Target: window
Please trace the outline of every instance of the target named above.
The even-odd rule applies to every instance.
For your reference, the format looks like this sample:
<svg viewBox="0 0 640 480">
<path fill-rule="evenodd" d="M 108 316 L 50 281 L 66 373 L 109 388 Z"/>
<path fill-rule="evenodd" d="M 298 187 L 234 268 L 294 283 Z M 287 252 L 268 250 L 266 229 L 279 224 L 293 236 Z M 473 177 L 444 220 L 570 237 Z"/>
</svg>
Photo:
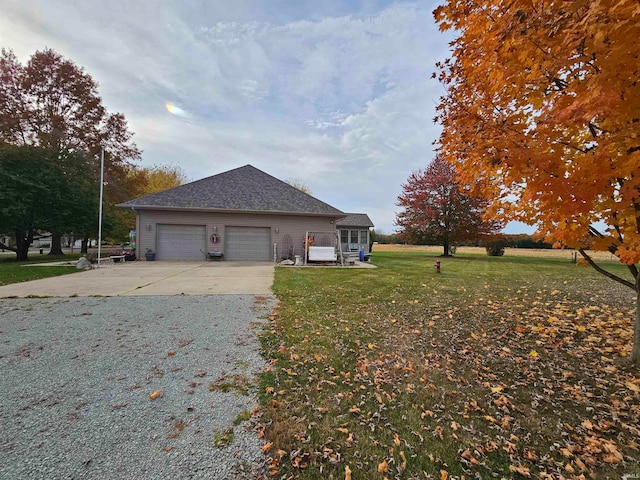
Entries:
<svg viewBox="0 0 640 480">
<path fill-rule="evenodd" d="M 351 230 L 350 233 L 350 242 L 348 243 L 357 244 L 358 242 L 358 230 Z"/>
<path fill-rule="evenodd" d="M 347 244 L 349 243 L 349 231 L 347 230 L 340 230 L 340 233 L 341 243 L 346 245 Z"/>
<path fill-rule="evenodd" d="M 367 245 L 368 243 L 368 231 L 366 230 L 361 230 L 360 233 L 360 244 Z"/>
</svg>

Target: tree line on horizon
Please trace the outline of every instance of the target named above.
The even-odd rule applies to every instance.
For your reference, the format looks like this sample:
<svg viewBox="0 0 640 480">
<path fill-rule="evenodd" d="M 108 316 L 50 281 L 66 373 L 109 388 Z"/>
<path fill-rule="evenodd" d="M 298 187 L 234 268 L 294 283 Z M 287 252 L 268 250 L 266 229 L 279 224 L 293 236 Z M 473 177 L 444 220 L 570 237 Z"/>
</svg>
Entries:
<svg viewBox="0 0 640 480">
<path fill-rule="evenodd" d="M 499 241 L 503 243 L 505 247 L 511 248 L 532 249 L 552 249 L 554 244 L 538 238 L 532 235 L 523 233 L 519 234 L 514 234 L 500 233 L 490 239 Z M 436 245 L 441 246 L 440 242 L 414 242 L 406 240 L 401 233 L 395 232 L 390 234 L 380 233 L 373 229 L 371 233 L 371 241 L 381 244 L 400 245 Z M 479 239 L 463 241 L 453 244 L 456 246 L 468 246 L 481 247 L 485 246 L 485 242 Z"/>
</svg>

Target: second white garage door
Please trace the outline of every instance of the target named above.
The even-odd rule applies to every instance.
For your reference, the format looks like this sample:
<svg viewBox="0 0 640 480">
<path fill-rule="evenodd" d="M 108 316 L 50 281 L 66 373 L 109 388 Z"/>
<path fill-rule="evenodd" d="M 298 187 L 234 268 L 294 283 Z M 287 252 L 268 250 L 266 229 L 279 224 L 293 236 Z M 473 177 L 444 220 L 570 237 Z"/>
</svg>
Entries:
<svg viewBox="0 0 640 480">
<path fill-rule="evenodd" d="M 205 226 L 193 225 L 158 225 L 158 245 L 157 260 L 197 260 L 204 261 L 205 259 L 203 252 L 205 251 L 206 239 Z"/>
<path fill-rule="evenodd" d="M 270 228 L 254 227 L 225 227 L 225 260 L 270 261 Z"/>
</svg>

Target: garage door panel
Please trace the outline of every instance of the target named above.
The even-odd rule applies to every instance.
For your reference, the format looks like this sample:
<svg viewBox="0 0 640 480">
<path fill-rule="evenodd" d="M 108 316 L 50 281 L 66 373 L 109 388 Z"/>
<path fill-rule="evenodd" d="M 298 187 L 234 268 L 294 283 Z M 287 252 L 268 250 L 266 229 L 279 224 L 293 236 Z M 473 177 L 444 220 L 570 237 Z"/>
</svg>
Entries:
<svg viewBox="0 0 640 480">
<path fill-rule="evenodd" d="M 206 250 L 206 228 L 202 225 L 158 225 L 158 235 L 157 258 L 160 260 L 204 260 L 204 256 L 202 252 Z"/>
<path fill-rule="evenodd" d="M 225 232 L 225 260 L 269 261 L 270 257 L 270 228 L 256 227 L 226 227 Z"/>
</svg>

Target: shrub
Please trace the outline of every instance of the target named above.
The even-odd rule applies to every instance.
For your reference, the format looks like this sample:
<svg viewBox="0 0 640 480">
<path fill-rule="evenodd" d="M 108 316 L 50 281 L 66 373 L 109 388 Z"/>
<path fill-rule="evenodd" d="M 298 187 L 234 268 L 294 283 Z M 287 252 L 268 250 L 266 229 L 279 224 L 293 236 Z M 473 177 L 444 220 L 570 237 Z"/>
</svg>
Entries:
<svg viewBox="0 0 640 480">
<path fill-rule="evenodd" d="M 494 239 L 483 243 L 485 247 L 488 256 L 503 256 L 505 251 L 506 241 L 502 239 Z"/>
</svg>

